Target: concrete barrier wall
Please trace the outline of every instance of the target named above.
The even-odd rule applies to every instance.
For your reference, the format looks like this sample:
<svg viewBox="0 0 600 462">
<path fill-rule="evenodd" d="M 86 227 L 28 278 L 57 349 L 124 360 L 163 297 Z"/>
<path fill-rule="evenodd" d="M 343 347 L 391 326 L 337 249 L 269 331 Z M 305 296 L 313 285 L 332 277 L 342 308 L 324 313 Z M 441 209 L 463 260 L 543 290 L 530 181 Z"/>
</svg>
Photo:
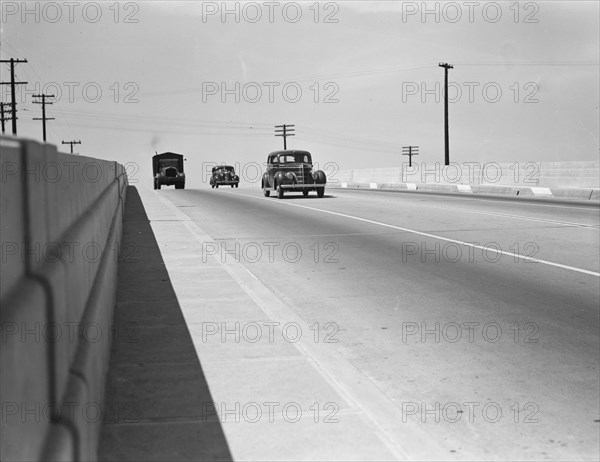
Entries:
<svg viewBox="0 0 600 462">
<path fill-rule="evenodd" d="M 598 199 L 600 184 L 600 161 L 582 161 L 580 162 L 569 162 L 475 163 L 452 163 L 448 166 L 439 163 L 433 164 L 425 164 L 414 162 L 410 168 L 406 162 L 400 167 L 346 170 L 338 171 L 334 178 L 329 179 L 328 184 L 332 187 L 347 187 L 387 189 L 407 189 L 427 191 L 529 195 L 539 195 L 576 198 L 581 199 Z"/>
<path fill-rule="evenodd" d="M 0 140 L 0 206 L 1 226 L 0 307 L 1 341 L 0 345 L 1 395 L 2 414 L 0 452 L 1 460 L 95 460 L 103 415 L 104 384 L 110 355 L 112 317 L 116 289 L 117 265 L 127 178 L 123 166 L 115 162 L 58 153 L 55 146 L 3 136 Z"/>
</svg>

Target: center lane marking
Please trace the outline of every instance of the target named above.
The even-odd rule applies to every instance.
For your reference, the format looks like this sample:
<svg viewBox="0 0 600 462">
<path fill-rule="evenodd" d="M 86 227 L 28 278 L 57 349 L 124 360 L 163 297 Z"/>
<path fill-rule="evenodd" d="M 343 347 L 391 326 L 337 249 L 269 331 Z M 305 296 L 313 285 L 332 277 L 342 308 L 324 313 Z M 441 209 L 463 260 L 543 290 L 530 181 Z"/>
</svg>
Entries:
<svg viewBox="0 0 600 462">
<path fill-rule="evenodd" d="M 316 208 L 297 204 L 287 203 L 287 202 L 260 197 L 237 193 L 232 193 L 233 194 L 260 200 L 270 201 L 276 203 L 293 207 L 297 207 L 346 218 L 377 225 L 409 233 L 427 237 L 466 246 L 471 248 L 483 250 L 487 252 L 491 250 L 499 254 L 528 261 L 568 270 L 594 276 L 600 278 L 600 273 L 580 268 L 544 260 L 538 259 L 501 250 L 454 239 L 444 237 L 411 229 L 350 215 Z"/>
</svg>

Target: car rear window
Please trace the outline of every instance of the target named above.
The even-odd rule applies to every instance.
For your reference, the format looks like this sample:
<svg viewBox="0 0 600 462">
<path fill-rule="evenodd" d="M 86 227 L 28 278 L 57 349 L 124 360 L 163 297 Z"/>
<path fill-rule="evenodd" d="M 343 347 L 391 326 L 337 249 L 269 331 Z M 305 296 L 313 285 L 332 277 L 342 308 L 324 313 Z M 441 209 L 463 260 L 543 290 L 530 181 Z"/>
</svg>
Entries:
<svg viewBox="0 0 600 462">
<path fill-rule="evenodd" d="M 279 159 L 278 162 L 281 163 L 310 163 L 309 155 L 305 154 L 297 154 L 293 155 L 291 154 L 287 154 L 285 155 L 279 155 Z M 276 158 L 272 161 L 277 162 Z"/>
</svg>

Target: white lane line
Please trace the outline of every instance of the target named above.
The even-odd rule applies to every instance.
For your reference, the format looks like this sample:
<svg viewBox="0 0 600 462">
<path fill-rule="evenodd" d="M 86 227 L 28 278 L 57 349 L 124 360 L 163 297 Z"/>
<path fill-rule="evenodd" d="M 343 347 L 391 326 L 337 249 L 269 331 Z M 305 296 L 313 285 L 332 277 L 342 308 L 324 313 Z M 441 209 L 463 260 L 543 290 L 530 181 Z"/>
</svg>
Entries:
<svg viewBox="0 0 600 462">
<path fill-rule="evenodd" d="M 600 230 L 600 226 L 587 224 L 555 220 L 527 216 L 508 214 L 499 212 L 483 211 L 471 209 L 451 207 L 436 205 L 422 204 L 422 206 L 433 208 L 440 208 L 446 210 L 462 211 L 466 212 L 489 215 L 518 219 L 556 224 L 571 227 L 579 227 Z"/>
<path fill-rule="evenodd" d="M 242 267 L 253 279 L 258 280 L 254 274 L 244 266 L 242 264 Z"/>
<path fill-rule="evenodd" d="M 244 196 L 262 200 L 270 200 L 276 203 L 320 212 L 377 225 L 405 232 L 466 246 L 472 248 L 483 250 L 487 252 L 490 250 L 499 254 L 527 261 L 543 264 L 549 266 L 565 269 L 593 276 L 600 277 L 600 273 L 580 268 L 530 257 L 513 253 L 490 247 L 484 246 L 444 237 L 411 229 L 372 220 L 351 215 L 290 203 L 283 201 L 275 201 L 261 197 L 251 196 Z M 244 194 L 234 193 L 240 195 Z"/>
</svg>

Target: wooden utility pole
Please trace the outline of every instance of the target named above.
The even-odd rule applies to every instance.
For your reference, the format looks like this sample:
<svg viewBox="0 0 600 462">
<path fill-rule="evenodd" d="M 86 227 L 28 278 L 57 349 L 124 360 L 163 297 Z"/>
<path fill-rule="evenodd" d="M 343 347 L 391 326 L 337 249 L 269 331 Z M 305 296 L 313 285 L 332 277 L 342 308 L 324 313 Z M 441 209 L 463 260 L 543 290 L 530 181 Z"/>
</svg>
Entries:
<svg viewBox="0 0 600 462">
<path fill-rule="evenodd" d="M 443 67 L 445 70 L 445 80 L 444 95 L 445 99 L 444 103 L 445 125 L 445 165 L 450 165 L 449 154 L 449 133 L 448 110 L 448 69 L 453 69 L 453 65 L 446 63 L 440 63 L 438 67 Z"/>
<path fill-rule="evenodd" d="M 0 117 L 2 133 L 3 135 L 5 132 L 5 121 L 10 120 L 11 120 L 11 117 L 7 117 L 6 114 L 7 114 L 7 110 L 5 108 L 6 106 L 10 106 L 12 104 L 8 103 L 0 102 Z"/>
<path fill-rule="evenodd" d="M 66 141 L 62 140 L 62 144 L 66 144 L 70 145 L 70 153 L 73 154 L 73 145 L 77 144 L 81 144 L 81 142 L 80 140 L 76 141 Z"/>
<path fill-rule="evenodd" d="M 419 155 L 418 151 L 419 147 L 417 146 L 405 146 L 401 149 L 403 150 L 403 155 L 408 155 L 409 157 L 409 167 L 412 167 L 412 156 L 415 155 Z"/>
<path fill-rule="evenodd" d="M 10 63 L 11 71 L 11 78 L 10 82 L 0 82 L 0 84 L 5 85 L 11 85 L 11 92 L 12 130 L 12 134 L 15 135 L 17 134 L 16 113 L 16 85 L 28 84 L 25 82 L 15 82 L 15 64 L 22 63 L 27 63 L 27 59 L 23 60 L 15 59 L 11 58 L 10 60 L 0 60 L 0 63 Z"/>
<path fill-rule="evenodd" d="M 54 104 L 51 102 L 47 102 L 45 98 L 54 98 L 54 95 L 38 94 L 40 95 L 33 95 L 34 98 L 41 98 L 41 101 L 35 101 L 32 103 L 42 105 L 42 118 L 33 118 L 33 120 L 42 120 L 43 132 L 43 141 L 46 142 L 46 120 L 54 120 L 54 118 L 47 118 L 46 115 L 45 106 L 48 104 Z"/>
<path fill-rule="evenodd" d="M 282 124 L 284 125 L 279 125 L 275 126 L 275 136 L 282 136 L 283 138 L 284 146 L 284 150 L 288 149 L 287 148 L 286 138 L 289 136 L 295 136 L 294 132 L 295 130 L 295 125 L 291 124 Z"/>
</svg>

